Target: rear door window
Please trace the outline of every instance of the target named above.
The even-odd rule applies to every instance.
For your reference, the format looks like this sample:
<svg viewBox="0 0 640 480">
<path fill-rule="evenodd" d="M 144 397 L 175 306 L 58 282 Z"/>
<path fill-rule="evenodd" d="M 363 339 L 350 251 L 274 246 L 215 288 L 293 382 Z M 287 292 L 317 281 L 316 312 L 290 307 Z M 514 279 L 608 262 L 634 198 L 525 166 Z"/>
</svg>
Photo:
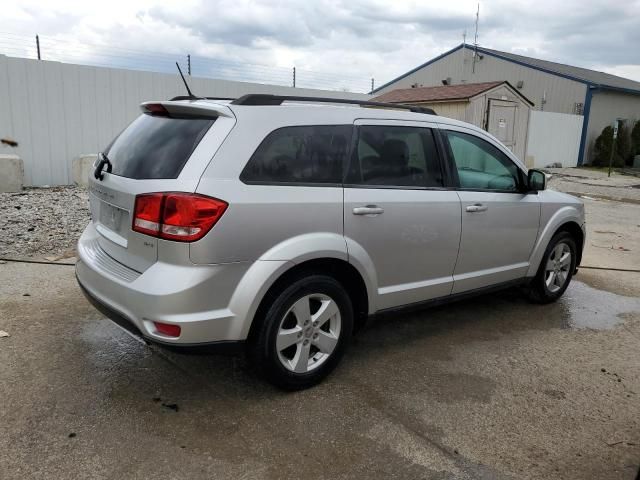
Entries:
<svg viewBox="0 0 640 480">
<path fill-rule="evenodd" d="M 352 125 L 334 125 L 332 126 L 305 126 L 285 127 L 274 131 L 266 137 L 252 156 L 239 178 L 246 183 L 321 184 L 341 184 L 352 132 Z"/>
<path fill-rule="evenodd" d="M 112 174 L 135 179 L 170 179 L 177 178 L 192 153 L 216 119 L 184 118 L 174 118 L 155 116 L 143 114 L 131 123 L 111 144 L 104 152 L 113 165 Z"/>
<path fill-rule="evenodd" d="M 386 126 L 359 126 L 358 131 L 358 139 L 352 158 L 346 183 L 353 185 L 415 187 L 442 187 L 443 179 L 432 130 L 424 127 Z"/>
</svg>

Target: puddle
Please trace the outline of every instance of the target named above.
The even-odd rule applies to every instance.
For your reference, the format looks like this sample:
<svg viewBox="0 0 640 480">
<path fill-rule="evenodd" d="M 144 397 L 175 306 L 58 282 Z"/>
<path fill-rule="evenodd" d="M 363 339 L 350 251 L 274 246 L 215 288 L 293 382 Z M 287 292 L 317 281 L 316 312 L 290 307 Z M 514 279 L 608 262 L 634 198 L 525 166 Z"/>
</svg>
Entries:
<svg viewBox="0 0 640 480">
<path fill-rule="evenodd" d="M 558 303 L 564 312 L 562 328 L 584 328 L 600 330 L 611 329 L 624 321 L 623 314 L 635 312 L 640 312 L 640 298 L 622 296 L 614 293 L 598 290 L 578 281 L 574 280 Z"/>
</svg>

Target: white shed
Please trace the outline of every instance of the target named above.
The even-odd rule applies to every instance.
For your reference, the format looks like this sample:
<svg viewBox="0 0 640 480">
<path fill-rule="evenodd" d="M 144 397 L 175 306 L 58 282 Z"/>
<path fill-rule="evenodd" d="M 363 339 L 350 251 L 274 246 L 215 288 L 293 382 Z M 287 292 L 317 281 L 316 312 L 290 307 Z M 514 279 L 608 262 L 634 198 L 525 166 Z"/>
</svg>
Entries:
<svg viewBox="0 0 640 480">
<path fill-rule="evenodd" d="M 393 103 L 402 103 L 423 106 L 434 109 L 438 115 L 468 122 L 484 129 L 496 137 L 509 148 L 524 162 L 525 156 L 529 116 L 533 103 L 507 82 L 470 83 L 451 85 L 397 89 L 376 97 L 371 100 Z"/>
</svg>

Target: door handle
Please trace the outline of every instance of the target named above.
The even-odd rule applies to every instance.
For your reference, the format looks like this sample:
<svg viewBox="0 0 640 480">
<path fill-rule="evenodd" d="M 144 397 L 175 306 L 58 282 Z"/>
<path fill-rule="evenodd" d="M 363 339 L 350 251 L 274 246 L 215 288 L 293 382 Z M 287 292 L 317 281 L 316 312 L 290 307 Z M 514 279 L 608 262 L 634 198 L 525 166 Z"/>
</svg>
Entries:
<svg viewBox="0 0 640 480">
<path fill-rule="evenodd" d="M 488 206 L 481 204 L 473 204 L 475 205 L 470 205 L 466 207 L 466 211 L 469 212 L 483 212 L 488 210 Z"/>
<path fill-rule="evenodd" d="M 366 205 L 368 206 L 357 207 L 353 208 L 353 215 L 378 215 L 383 213 L 384 209 L 375 205 Z"/>
</svg>

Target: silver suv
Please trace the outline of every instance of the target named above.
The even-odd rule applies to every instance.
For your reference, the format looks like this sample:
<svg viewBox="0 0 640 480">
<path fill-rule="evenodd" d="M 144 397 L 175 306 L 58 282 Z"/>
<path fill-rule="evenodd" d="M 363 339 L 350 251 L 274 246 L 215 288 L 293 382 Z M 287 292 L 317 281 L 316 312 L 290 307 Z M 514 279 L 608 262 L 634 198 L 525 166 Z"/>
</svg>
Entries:
<svg viewBox="0 0 640 480">
<path fill-rule="evenodd" d="M 509 285 L 524 284 L 533 301 L 552 302 L 563 294 L 580 262 L 585 236 L 583 203 L 571 196 L 545 189 L 545 173 L 527 169 L 506 147 L 486 132 L 469 124 L 437 116 L 430 110 L 400 105 L 372 108 L 372 102 L 328 103 L 326 99 L 249 95 L 233 101 L 185 98 L 142 104 L 142 113 L 105 150 L 89 183 L 92 220 L 79 240 L 76 272 L 80 286 L 94 305 L 122 326 L 151 341 L 180 347 L 243 341 L 254 364 L 272 383 L 292 390 L 316 384 L 338 364 L 353 334 L 370 314 L 458 297 Z"/>
</svg>

